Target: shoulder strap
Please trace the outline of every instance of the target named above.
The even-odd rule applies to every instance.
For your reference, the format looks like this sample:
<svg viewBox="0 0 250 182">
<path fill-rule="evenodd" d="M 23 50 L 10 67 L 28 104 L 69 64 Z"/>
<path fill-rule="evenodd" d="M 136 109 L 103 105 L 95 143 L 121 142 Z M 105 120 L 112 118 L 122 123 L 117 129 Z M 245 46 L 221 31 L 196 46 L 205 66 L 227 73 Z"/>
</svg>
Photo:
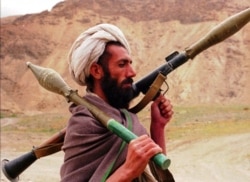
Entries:
<svg viewBox="0 0 250 182">
<path fill-rule="evenodd" d="M 123 150 L 126 144 L 126 143 L 127 142 L 123 141 L 117 154 L 112 162 L 105 173 L 104 174 L 104 175 L 101 180 L 103 182 L 105 182 L 108 177 L 110 174 L 113 168 L 115 163 Z M 125 116 L 127 123 L 128 121 L 128 127 L 127 127 L 131 132 L 132 128 L 132 120 L 130 115 L 128 111 L 124 109 L 121 109 L 121 111 Z"/>
<path fill-rule="evenodd" d="M 148 91 L 147 91 L 145 95 L 139 103 L 133 107 L 134 108 L 129 109 L 132 113 L 136 113 L 143 109 L 150 101 L 152 101 L 159 91 L 163 83 L 166 79 L 166 78 L 167 77 L 162 74 L 160 72 L 154 81 L 151 85 Z"/>
</svg>

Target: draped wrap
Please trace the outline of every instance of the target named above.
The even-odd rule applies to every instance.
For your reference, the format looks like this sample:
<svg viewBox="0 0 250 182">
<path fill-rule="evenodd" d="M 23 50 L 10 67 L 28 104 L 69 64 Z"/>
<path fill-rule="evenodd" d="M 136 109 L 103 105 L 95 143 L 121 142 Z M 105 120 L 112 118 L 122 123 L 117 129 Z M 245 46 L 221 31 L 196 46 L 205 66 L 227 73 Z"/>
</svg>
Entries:
<svg viewBox="0 0 250 182">
<path fill-rule="evenodd" d="M 127 143 L 124 147 L 118 157 L 117 157 L 123 141 L 117 136 L 110 131 L 99 122 L 93 116 L 84 106 L 80 105 L 77 106 L 73 104 L 70 108 L 72 115 L 69 120 L 66 132 L 63 148 L 62 148 L 65 153 L 64 162 L 61 168 L 61 182 L 83 182 L 87 181 L 94 182 L 100 182 L 104 175 L 107 171 L 113 161 L 115 160 L 114 166 L 112 167 L 111 174 L 125 162 L 127 151 Z M 87 94 L 85 97 L 88 101 L 100 108 L 111 117 L 123 125 L 127 127 L 128 123 L 123 112 L 112 107 L 97 96 L 93 94 Z M 168 170 L 164 171 L 160 170 L 150 162 L 151 172 L 157 177 L 164 180 L 157 180 L 160 181 L 174 181 L 172 175 Z M 147 133 L 146 129 L 140 124 L 136 115 L 132 113 L 129 113 L 132 120 L 132 126 L 131 131 L 140 136 Z M 149 182 L 154 181 L 146 171 L 138 178 L 133 181 L 145 181 Z"/>
</svg>

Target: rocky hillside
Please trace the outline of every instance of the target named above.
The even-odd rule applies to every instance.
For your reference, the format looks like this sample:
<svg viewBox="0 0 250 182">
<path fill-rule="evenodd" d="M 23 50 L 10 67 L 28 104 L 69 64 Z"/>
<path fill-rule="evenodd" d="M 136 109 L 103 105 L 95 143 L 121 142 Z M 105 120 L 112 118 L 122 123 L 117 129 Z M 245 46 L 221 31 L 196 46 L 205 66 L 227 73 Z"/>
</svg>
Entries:
<svg viewBox="0 0 250 182">
<path fill-rule="evenodd" d="M 134 60 L 137 64 L 136 68 L 138 72 L 136 79 L 138 79 L 153 69 L 164 63 L 165 57 L 174 51 L 182 51 L 203 36 L 221 21 L 234 14 L 249 7 L 249 0 L 243 0 L 239 2 L 235 0 L 230 1 L 213 0 L 209 1 L 203 0 L 143 0 L 97 0 L 68 0 L 57 4 L 50 12 L 46 11 L 40 13 L 1 19 L 1 51 L 0 55 L 1 61 L 1 112 L 23 113 L 46 112 L 66 112 L 68 104 L 63 97 L 49 92 L 41 87 L 25 63 L 29 61 L 40 66 L 52 68 L 59 72 L 68 84 L 73 88 L 77 88 L 80 94 L 84 94 L 84 88 L 79 88 L 70 78 L 66 62 L 68 51 L 76 37 L 84 30 L 98 23 L 111 23 L 120 27 L 123 31 L 131 45 Z M 206 104 L 239 104 L 250 105 L 250 84 L 249 80 L 250 76 L 250 25 L 248 24 L 236 34 L 219 44 L 205 51 L 170 74 L 167 79 L 170 89 L 167 94 L 172 101 L 173 105 L 189 104 L 193 105 Z"/>
</svg>

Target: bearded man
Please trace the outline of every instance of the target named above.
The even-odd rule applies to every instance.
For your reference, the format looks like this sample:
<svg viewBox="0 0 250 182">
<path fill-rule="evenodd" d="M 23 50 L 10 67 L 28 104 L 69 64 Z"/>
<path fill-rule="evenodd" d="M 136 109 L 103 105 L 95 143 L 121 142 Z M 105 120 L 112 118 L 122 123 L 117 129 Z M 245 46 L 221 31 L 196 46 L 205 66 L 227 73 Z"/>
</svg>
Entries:
<svg viewBox="0 0 250 182">
<path fill-rule="evenodd" d="M 166 154 L 165 137 L 165 126 L 170 120 L 173 114 L 172 107 L 169 100 L 162 95 L 158 96 L 151 104 L 151 118 L 150 135 L 139 121 L 136 114 L 129 112 L 129 104 L 133 96 L 132 83 L 136 73 L 132 65 L 132 60 L 129 45 L 122 31 L 116 26 L 109 24 L 99 24 L 87 30 L 80 35 L 73 44 L 69 54 L 69 68 L 74 80 L 79 84 L 86 87 L 87 92 L 84 98 L 137 135 L 138 137 L 127 144 L 120 138 L 105 127 L 89 112 L 87 108 L 81 105 L 71 105 L 70 108 L 72 115 L 69 120 L 63 147 L 63 151 L 65 152 L 64 163 L 61 168 L 61 182 L 67 182 L 71 181 L 78 182 L 91 181 L 95 182 L 104 181 L 114 182 L 123 181 L 145 181 L 149 182 L 154 181 L 174 181 L 172 174 L 167 170 L 159 169 L 150 159 L 156 154 L 162 152 Z"/>
</svg>

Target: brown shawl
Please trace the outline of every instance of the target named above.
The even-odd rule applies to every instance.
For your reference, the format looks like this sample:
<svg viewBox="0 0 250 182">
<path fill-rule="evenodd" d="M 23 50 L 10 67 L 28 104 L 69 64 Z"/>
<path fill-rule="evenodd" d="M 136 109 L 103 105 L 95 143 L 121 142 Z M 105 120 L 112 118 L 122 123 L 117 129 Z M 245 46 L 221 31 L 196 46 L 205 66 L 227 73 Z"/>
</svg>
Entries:
<svg viewBox="0 0 250 182">
<path fill-rule="evenodd" d="M 69 181 L 80 182 L 89 181 L 98 182 L 102 179 L 105 173 L 115 159 L 122 144 L 122 140 L 107 129 L 93 117 L 91 113 L 83 106 L 77 106 L 73 104 L 70 108 L 72 115 L 68 123 L 66 134 L 63 147 L 64 153 L 65 151 L 64 163 L 61 168 L 61 181 L 64 182 L 71 182 Z M 100 98 L 92 94 L 87 94 L 86 99 L 106 113 L 111 117 L 122 124 L 127 127 L 128 122 L 127 122 L 123 113 L 107 104 Z M 132 132 L 139 136 L 147 133 L 146 129 L 139 123 L 136 114 L 130 113 L 132 120 Z M 118 167 L 122 165 L 125 160 L 127 151 L 127 144 L 117 159 L 111 171 L 112 174 Z"/>
</svg>

